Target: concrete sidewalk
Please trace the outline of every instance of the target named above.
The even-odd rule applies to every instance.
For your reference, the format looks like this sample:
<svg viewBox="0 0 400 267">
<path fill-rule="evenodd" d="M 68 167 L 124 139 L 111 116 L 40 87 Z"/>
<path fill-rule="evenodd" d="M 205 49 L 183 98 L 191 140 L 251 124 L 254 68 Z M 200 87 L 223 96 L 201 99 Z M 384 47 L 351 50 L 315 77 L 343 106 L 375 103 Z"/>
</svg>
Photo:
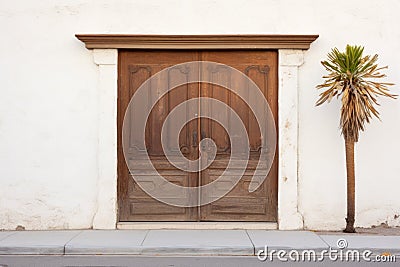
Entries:
<svg viewBox="0 0 400 267">
<path fill-rule="evenodd" d="M 0 255 L 151 255 L 164 256 L 175 255 L 200 256 L 204 255 L 219 256 L 252 256 L 267 246 L 269 250 L 315 250 L 317 253 L 330 248 L 337 249 L 337 241 L 344 238 L 347 243 L 347 248 L 360 250 L 369 249 L 375 254 L 387 253 L 400 256 L 400 236 L 359 235 L 331 234 L 319 234 L 308 231 L 245 230 L 76 230 L 69 231 L 0 231 Z"/>
</svg>

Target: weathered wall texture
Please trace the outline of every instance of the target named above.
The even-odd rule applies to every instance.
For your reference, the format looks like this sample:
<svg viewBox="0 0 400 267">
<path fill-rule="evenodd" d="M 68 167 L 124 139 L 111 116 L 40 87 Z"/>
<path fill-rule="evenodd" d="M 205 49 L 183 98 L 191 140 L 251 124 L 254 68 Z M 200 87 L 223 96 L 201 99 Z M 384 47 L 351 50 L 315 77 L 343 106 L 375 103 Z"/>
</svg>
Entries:
<svg viewBox="0 0 400 267">
<path fill-rule="evenodd" d="M 99 174 L 98 170 L 99 112 L 97 88 L 98 68 L 93 62 L 92 52 L 74 37 L 74 33 L 206 34 L 321 34 L 305 54 L 304 63 L 299 70 L 299 209 L 304 219 L 305 227 L 311 229 L 338 229 L 344 226 L 345 208 L 345 189 L 344 144 L 338 129 L 339 117 L 339 103 L 335 101 L 330 105 L 316 108 L 314 104 L 318 93 L 314 86 L 322 81 L 323 70 L 319 62 L 333 46 L 343 49 L 347 43 L 365 45 L 367 53 L 380 53 L 380 64 L 389 65 L 388 79 L 398 84 L 393 90 L 400 91 L 400 57 L 399 50 L 400 1 L 356 1 L 336 0 L 332 1 L 292 0 L 245 1 L 241 0 L 209 1 L 148 0 L 144 1 L 98 1 L 69 0 L 60 2 L 47 0 L 37 1 L 17 0 L 0 2 L 0 23 L 2 31 L 0 52 L 0 229 L 14 229 L 20 224 L 28 229 L 83 228 L 92 227 L 95 215 L 101 207 L 97 201 Z M 357 226 L 368 226 L 386 223 L 392 226 L 400 224 L 399 174 L 400 128 L 400 102 L 381 99 L 381 122 L 375 120 L 361 136 L 357 149 Z"/>
</svg>

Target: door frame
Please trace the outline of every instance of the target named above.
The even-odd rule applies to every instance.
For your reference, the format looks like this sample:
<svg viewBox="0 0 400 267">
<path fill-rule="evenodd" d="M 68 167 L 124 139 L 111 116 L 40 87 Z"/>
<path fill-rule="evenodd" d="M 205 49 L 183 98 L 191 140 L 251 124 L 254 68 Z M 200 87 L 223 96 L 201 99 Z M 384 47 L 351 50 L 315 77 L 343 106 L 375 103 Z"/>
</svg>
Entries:
<svg viewBox="0 0 400 267">
<path fill-rule="evenodd" d="M 317 39 L 319 35 L 219 35 L 172 36 L 138 35 L 87 34 L 75 36 L 84 43 L 88 49 L 92 49 L 93 60 L 98 69 L 98 149 L 97 153 L 98 163 L 97 202 L 97 209 L 93 215 L 93 229 L 115 229 L 118 223 L 117 172 L 117 137 L 118 49 L 124 48 L 137 49 L 266 49 L 278 49 L 278 152 L 278 229 L 283 230 L 303 229 L 303 217 L 299 210 L 298 195 L 298 95 L 299 88 L 298 75 L 300 66 L 304 63 L 304 50 L 308 49 L 313 41 Z"/>
</svg>

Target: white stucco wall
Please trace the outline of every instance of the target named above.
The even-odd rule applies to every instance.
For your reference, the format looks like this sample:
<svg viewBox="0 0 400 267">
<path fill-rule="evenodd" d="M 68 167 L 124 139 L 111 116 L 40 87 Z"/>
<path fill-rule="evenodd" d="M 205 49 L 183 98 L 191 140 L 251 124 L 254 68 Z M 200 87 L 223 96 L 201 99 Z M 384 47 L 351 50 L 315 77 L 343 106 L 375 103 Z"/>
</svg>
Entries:
<svg viewBox="0 0 400 267">
<path fill-rule="evenodd" d="M 345 208 L 345 184 L 344 145 L 338 129 L 339 117 L 339 103 L 335 101 L 330 105 L 316 108 L 314 104 L 318 94 L 314 86 L 321 82 L 324 71 L 319 63 L 334 45 L 341 49 L 348 43 L 365 45 L 367 53 L 380 53 L 380 64 L 389 65 L 388 79 L 398 85 L 392 88 L 398 93 L 400 86 L 400 55 L 397 51 L 400 38 L 398 29 L 400 1 L 348 1 L 344 0 L 326 1 L 296 0 L 242 1 L 237 0 L 211 1 L 148 0 L 144 1 L 98 1 L 70 0 L 60 2 L 47 0 L 37 1 L 16 1 L 0 2 L 0 23 L 2 31 L 0 52 L 0 229 L 14 229 L 19 225 L 32 229 L 71 228 L 91 228 L 102 204 L 98 203 L 99 175 L 98 143 L 102 137 L 98 129 L 102 126 L 98 119 L 99 110 L 98 77 L 99 68 L 93 61 L 93 53 L 74 37 L 75 33 L 207 34 L 321 34 L 305 54 L 304 63 L 299 69 L 299 138 L 298 142 L 299 210 L 303 217 L 305 227 L 311 229 L 338 229 L 344 226 Z M 381 99 L 381 122 L 375 120 L 362 135 L 357 146 L 357 215 L 356 222 L 358 226 L 369 226 L 384 223 L 400 226 L 400 205 L 399 190 L 400 186 L 398 156 L 400 149 L 400 101 Z"/>
</svg>

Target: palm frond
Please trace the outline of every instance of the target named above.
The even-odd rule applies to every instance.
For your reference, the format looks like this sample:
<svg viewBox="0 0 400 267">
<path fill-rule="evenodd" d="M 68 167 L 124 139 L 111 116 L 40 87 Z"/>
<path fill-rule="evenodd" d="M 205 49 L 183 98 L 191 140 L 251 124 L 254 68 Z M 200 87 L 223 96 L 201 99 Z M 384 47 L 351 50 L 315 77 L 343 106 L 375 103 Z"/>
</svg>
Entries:
<svg viewBox="0 0 400 267">
<path fill-rule="evenodd" d="M 378 96 L 383 96 L 397 99 L 397 95 L 391 94 L 388 87 L 394 85 L 391 83 L 374 81 L 387 76 L 380 72 L 388 67 L 378 67 L 377 63 L 378 55 L 371 56 L 369 55 L 363 57 L 364 47 L 347 45 L 344 53 L 340 52 L 337 48 L 333 48 L 331 52 L 327 55 L 327 60 L 320 62 L 329 73 L 322 77 L 326 80 L 323 84 L 317 85 L 317 89 L 325 89 L 325 91 L 321 92 L 316 104 L 318 106 L 326 102 L 330 102 L 332 98 L 341 96 L 341 100 L 342 104 L 341 109 L 340 125 L 342 133 L 345 138 L 349 138 L 357 143 L 359 136 L 359 132 L 365 130 L 365 123 L 369 123 L 373 116 L 379 119 L 379 113 L 376 107 L 380 104 L 376 101 Z"/>
</svg>

